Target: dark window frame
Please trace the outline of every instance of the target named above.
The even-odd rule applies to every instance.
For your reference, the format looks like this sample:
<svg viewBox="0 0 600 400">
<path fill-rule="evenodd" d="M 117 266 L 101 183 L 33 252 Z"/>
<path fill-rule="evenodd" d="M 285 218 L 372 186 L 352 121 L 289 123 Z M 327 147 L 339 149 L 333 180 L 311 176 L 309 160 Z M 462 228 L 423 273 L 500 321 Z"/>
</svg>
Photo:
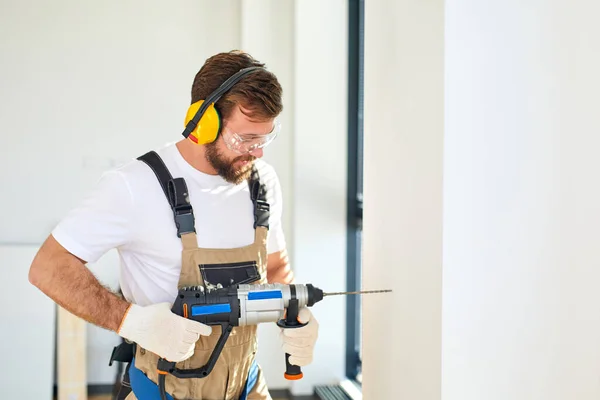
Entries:
<svg viewBox="0 0 600 400">
<path fill-rule="evenodd" d="M 347 216 L 347 290 L 352 291 L 360 289 L 361 263 L 362 206 L 363 198 L 362 194 L 363 164 L 363 74 L 364 64 L 363 60 L 364 50 L 364 0 L 349 0 L 348 21 L 348 149 Z M 361 309 L 361 301 L 360 296 L 347 296 L 346 303 L 346 377 L 352 380 L 357 380 L 361 373 L 360 341 L 361 323 L 360 313 Z"/>
</svg>

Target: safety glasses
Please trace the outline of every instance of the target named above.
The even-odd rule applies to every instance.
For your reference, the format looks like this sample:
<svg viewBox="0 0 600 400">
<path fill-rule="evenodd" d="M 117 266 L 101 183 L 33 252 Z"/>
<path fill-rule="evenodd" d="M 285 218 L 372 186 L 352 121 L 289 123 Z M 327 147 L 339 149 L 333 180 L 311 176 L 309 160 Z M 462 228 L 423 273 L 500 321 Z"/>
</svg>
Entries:
<svg viewBox="0 0 600 400">
<path fill-rule="evenodd" d="M 234 132 L 227 128 L 224 128 L 222 134 L 226 146 L 231 150 L 240 154 L 246 154 L 258 149 L 268 146 L 278 135 L 281 129 L 281 123 L 275 119 L 272 131 L 267 134 L 239 134 Z"/>
</svg>

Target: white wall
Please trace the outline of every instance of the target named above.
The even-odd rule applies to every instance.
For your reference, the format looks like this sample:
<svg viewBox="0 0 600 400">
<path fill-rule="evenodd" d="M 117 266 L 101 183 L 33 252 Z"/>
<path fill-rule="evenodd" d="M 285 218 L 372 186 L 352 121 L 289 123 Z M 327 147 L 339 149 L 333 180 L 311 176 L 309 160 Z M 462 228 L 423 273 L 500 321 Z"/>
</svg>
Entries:
<svg viewBox="0 0 600 400">
<path fill-rule="evenodd" d="M 598 376 L 600 369 L 599 256 L 600 190 L 597 181 L 600 128 L 597 95 L 600 91 L 600 29 L 597 23 L 600 5 L 592 1 L 550 2 L 489 2 L 452 0 L 443 2 L 366 2 L 365 137 L 364 287 L 391 286 L 395 291 L 392 297 L 376 296 L 364 298 L 364 398 L 410 398 L 456 400 L 597 399 L 600 395 Z"/>
<path fill-rule="evenodd" d="M 487 2 L 453 0 L 446 2 L 446 100 L 444 250 L 443 400 L 529 400 L 598 399 L 600 362 L 600 268 L 600 232 L 600 189 L 598 183 L 600 136 L 599 104 L 600 82 L 600 27 L 597 21 L 600 5 L 597 1 Z"/>
<path fill-rule="evenodd" d="M 180 1 L 176 7 L 161 1 L 83 2 L 74 0 L 23 2 L 16 0 L 4 0 L 0 14 L 0 43 L 2 50 L 0 105 L 1 135 L 0 179 L 5 187 L 18 187 L 19 196 L 3 196 L 0 200 L 0 241 L 19 242 L 40 242 L 65 212 L 74 205 L 102 171 L 121 161 L 135 157 L 148 149 L 179 138 L 190 97 L 189 92 L 194 75 L 207 56 L 239 46 L 239 14 L 236 1 Z M 15 213 L 17 208 L 28 212 Z"/>
<path fill-rule="evenodd" d="M 394 289 L 392 294 L 363 296 L 363 395 L 365 399 L 408 399 L 431 400 L 440 398 L 441 374 L 442 182 L 443 106 L 443 1 L 389 1 L 365 2 L 364 153 L 363 273 L 362 282 L 364 289 Z"/>
<path fill-rule="evenodd" d="M 273 0 L 181 1 L 174 4 L 153 0 L 110 3 L 61 0 L 53 3 L 6 0 L 0 4 L 0 51 L 2 55 L 0 103 L 0 182 L 12 195 L 0 197 L 0 243 L 38 246 L 62 216 L 77 203 L 102 172 L 155 147 L 180 138 L 193 77 L 206 58 L 215 53 L 238 48 L 249 51 L 278 75 L 284 88 L 283 133 L 267 150 L 264 158 L 276 167 L 284 193 L 284 228 L 293 265 L 300 282 L 310 282 L 329 290 L 343 289 L 345 280 L 345 215 L 346 31 L 345 1 L 338 0 L 325 5 L 312 1 Z M 343 303 L 336 299 L 321 303 L 314 311 L 323 326 L 314 365 L 305 368 L 305 380 L 293 384 L 295 393 L 309 393 L 313 385 L 336 382 L 343 375 L 344 339 Z M 117 367 L 107 367 L 107 359 L 118 336 L 90 325 L 88 331 L 89 383 L 106 384 L 113 382 Z M 259 358 L 271 388 L 292 387 L 283 377 L 285 364 L 275 326 L 261 326 Z M 116 254 L 110 253 L 91 268 L 103 283 L 116 288 L 117 278 Z M 329 156 L 316 156 L 316 148 L 329 152 Z M 25 271 L 30 265 L 25 262 L 14 267 Z M 327 111 L 314 114 L 314 103 Z M 313 95 L 326 94 L 316 101 Z M 307 198 L 314 194 L 320 201 Z"/>
<path fill-rule="evenodd" d="M 295 120 L 296 134 L 294 138 L 294 207 L 293 211 L 294 235 L 294 264 L 297 268 L 297 282 L 312 283 L 326 291 L 344 290 L 346 286 L 346 253 L 347 109 L 347 2 L 343 0 L 302 0 L 295 3 Z M 312 384 L 335 384 L 345 377 L 345 299 L 341 296 L 327 298 L 313 307 L 313 313 L 320 322 L 319 338 L 316 345 L 313 364 L 305 368 L 305 380 L 294 382 L 293 394 L 310 394 Z"/>
<path fill-rule="evenodd" d="M 4 399 L 51 399 L 54 376 L 55 326 L 56 310 L 54 303 L 28 282 L 28 270 L 18 266 L 30 264 L 37 250 L 36 246 L 6 246 L 0 245 L 0 264 L 2 268 L 2 283 L 9 282 L 9 285 L 4 285 L 0 291 L 0 302 L 3 306 L 0 312 L 0 352 L 3 362 L 0 378 L 0 397 Z M 31 381 L 35 376 L 35 382 Z"/>
</svg>

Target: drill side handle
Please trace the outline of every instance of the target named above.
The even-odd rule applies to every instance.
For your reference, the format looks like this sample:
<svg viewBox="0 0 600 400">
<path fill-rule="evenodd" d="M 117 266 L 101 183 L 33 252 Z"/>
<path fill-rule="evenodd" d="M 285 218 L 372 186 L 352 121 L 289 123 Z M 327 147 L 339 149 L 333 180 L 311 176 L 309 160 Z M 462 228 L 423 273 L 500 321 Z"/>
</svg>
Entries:
<svg viewBox="0 0 600 400">
<path fill-rule="evenodd" d="M 280 327 L 286 329 L 298 328 L 306 325 L 299 322 L 298 317 L 299 312 L 298 301 L 297 299 L 291 299 L 287 309 L 286 318 L 278 321 L 277 324 Z M 283 376 L 288 380 L 297 380 L 302 379 L 303 375 L 301 367 L 296 365 L 292 365 L 289 361 L 290 354 L 286 352 L 285 356 L 286 370 Z"/>
</svg>

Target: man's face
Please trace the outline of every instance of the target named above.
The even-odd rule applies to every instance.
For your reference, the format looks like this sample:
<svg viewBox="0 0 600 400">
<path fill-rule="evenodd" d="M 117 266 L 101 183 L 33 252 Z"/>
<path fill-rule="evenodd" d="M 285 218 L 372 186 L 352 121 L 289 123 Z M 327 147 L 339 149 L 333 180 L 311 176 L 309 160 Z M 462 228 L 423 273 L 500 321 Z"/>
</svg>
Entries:
<svg viewBox="0 0 600 400">
<path fill-rule="evenodd" d="M 254 160 L 263 156 L 263 151 L 261 148 L 246 152 L 233 151 L 226 143 L 226 139 L 230 144 L 232 135 L 244 138 L 259 138 L 270 133 L 273 129 L 274 123 L 273 119 L 258 122 L 253 120 L 242 112 L 239 108 L 235 108 L 232 114 L 227 121 L 225 121 L 221 133 L 216 141 L 206 145 L 206 159 L 222 178 L 231 183 L 238 184 L 249 178 Z"/>
</svg>

